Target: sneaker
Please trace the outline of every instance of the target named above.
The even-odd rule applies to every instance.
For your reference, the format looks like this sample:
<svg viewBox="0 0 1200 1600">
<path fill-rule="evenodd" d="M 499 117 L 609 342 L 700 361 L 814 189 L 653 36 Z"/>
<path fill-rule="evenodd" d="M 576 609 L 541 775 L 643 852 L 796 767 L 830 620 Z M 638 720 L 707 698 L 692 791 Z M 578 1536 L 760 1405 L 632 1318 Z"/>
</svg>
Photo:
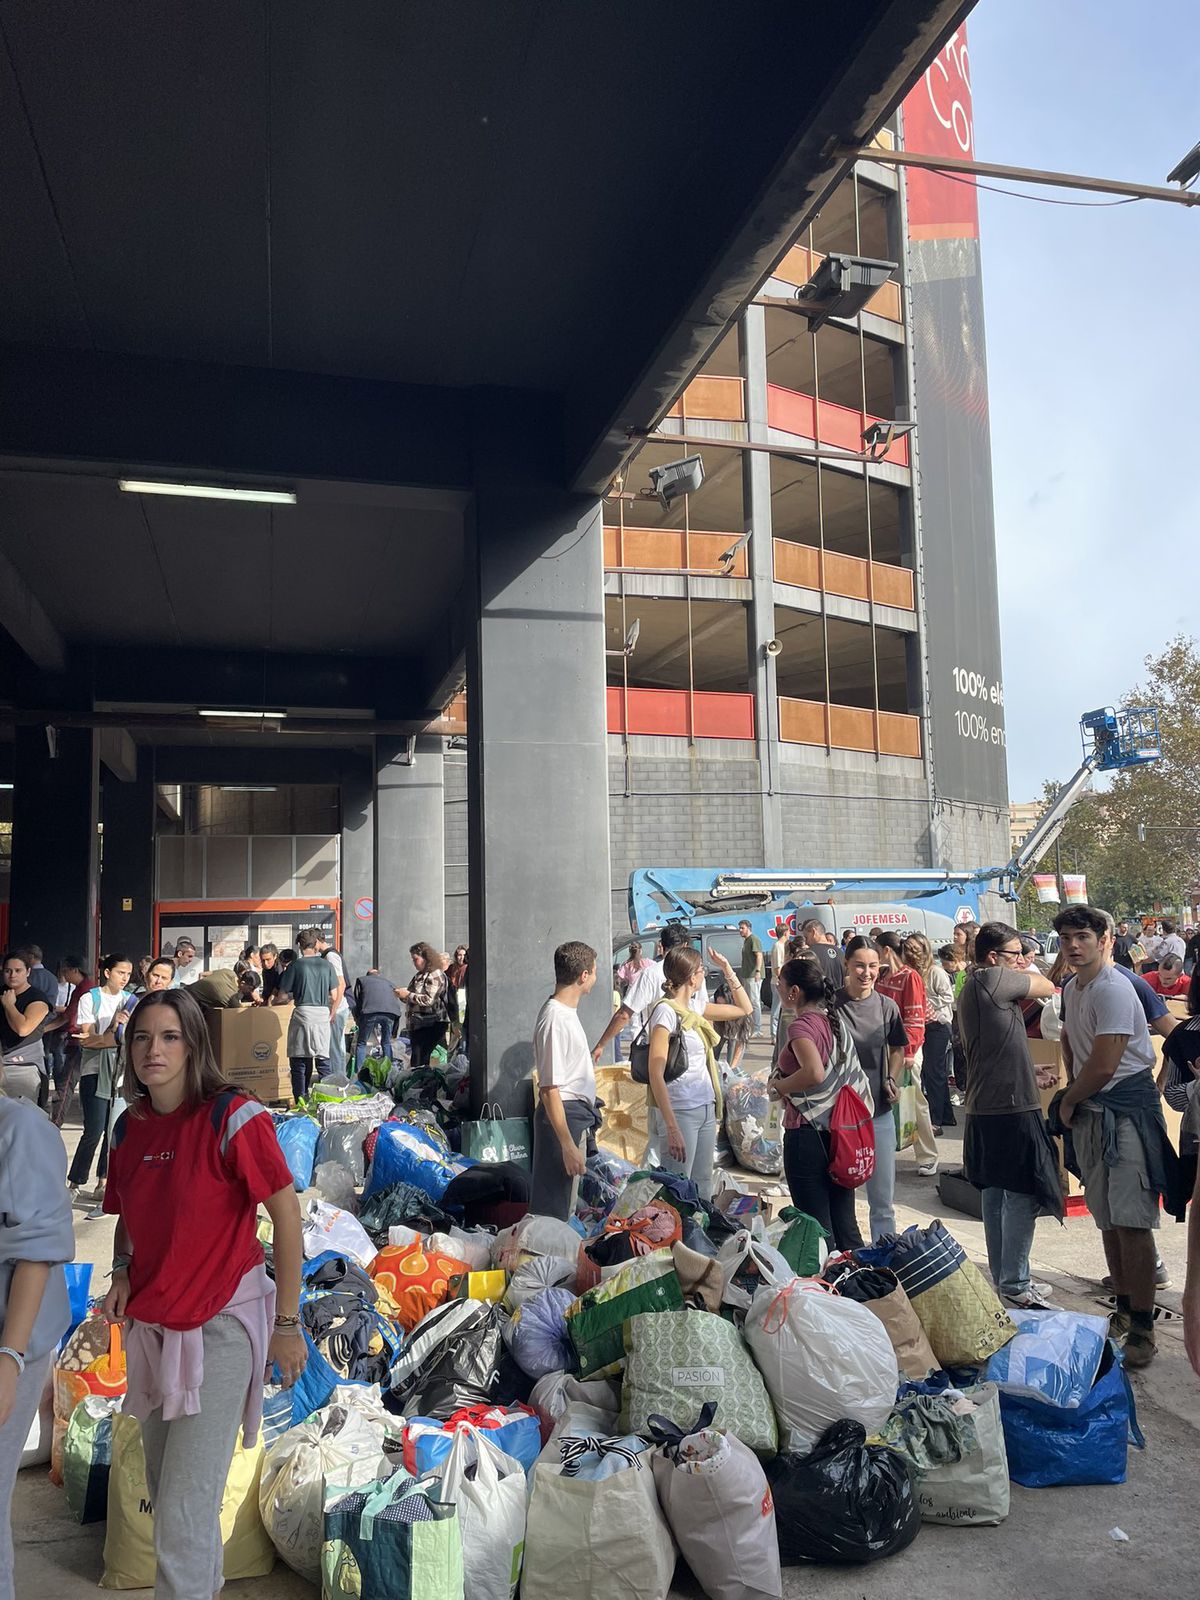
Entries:
<svg viewBox="0 0 1200 1600">
<path fill-rule="evenodd" d="M 1169 1270 L 1164 1262 L 1161 1259 L 1156 1262 L 1155 1283 L 1158 1288 L 1169 1287 L 1171 1282 Z"/>
<path fill-rule="evenodd" d="M 1044 1298 L 1051 1298 L 1055 1292 L 1055 1287 L 1048 1283 L 1038 1280 L 1031 1280 L 1030 1285 L 1030 1289 Z"/>
<path fill-rule="evenodd" d="M 918 1175 L 925 1177 L 933 1177 L 938 1174 L 939 1166 L 937 1161 L 922 1165 L 918 1165 L 916 1169 Z"/>
<path fill-rule="evenodd" d="M 965 1103 L 963 1095 L 959 1090 L 952 1088 L 950 1092 L 950 1101 L 952 1106 L 956 1107 L 962 1107 Z"/>
<path fill-rule="evenodd" d="M 102 1202 L 98 1202 L 91 1206 L 85 1214 L 85 1220 L 100 1220 L 106 1215 Z"/>
<path fill-rule="evenodd" d="M 1124 1361 L 1127 1368 L 1135 1370 L 1143 1369 L 1150 1364 L 1157 1352 L 1157 1346 L 1154 1338 L 1143 1333 L 1128 1335 L 1124 1345 Z"/>
<path fill-rule="evenodd" d="M 1041 1294 L 1037 1293 L 1031 1283 L 1030 1289 L 1017 1296 L 1004 1296 L 1006 1303 L 1015 1309 L 1030 1310 L 1052 1310 L 1057 1309 L 1048 1298 Z"/>
</svg>

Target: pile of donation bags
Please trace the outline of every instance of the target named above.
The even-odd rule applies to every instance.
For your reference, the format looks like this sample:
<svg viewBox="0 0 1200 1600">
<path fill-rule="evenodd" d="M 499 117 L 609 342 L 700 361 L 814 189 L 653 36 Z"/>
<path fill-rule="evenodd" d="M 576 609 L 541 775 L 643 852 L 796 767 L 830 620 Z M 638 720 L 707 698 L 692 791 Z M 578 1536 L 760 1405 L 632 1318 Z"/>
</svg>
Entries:
<svg viewBox="0 0 1200 1600">
<path fill-rule="evenodd" d="M 309 1363 L 294 1390 L 267 1388 L 262 1438 L 234 1456 L 221 1515 L 228 1578 L 262 1576 L 278 1557 L 332 1600 L 416 1596 L 442 1600 L 536 1600 L 667 1595 L 680 1554 L 712 1600 L 781 1594 L 781 1567 L 801 1563 L 866 1563 L 904 1550 L 926 1521 L 966 1526 L 998 1523 L 1008 1514 L 1010 1479 L 1028 1485 L 1123 1482 L 1128 1441 L 1140 1442 L 1130 1389 L 1103 1320 L 1057 1312 L 1009 1314 L 941 1222 L 832 1256 L 818 1223 L 790 1207 L 769 1223 L 752 1195 L 734 1185 L 704 1203 L 690 1181 L 599 1153 L 590 1159 L 570 1223 L 528 1213 L 528 1176 L 520 1162 L 473 1162 L 457 1153 L 435 1115 L 348 1090 L 306 1116 L 281 1119 L 279 1133 L 305 1197 L 301 1316 Z M 153 1584 L 152 1518 L 137 1421 L 122 1414 L 123 1354 L 105 1322 L 92 1315 L 69 1336 L 54 1376 L 56 1474 L 79 1521 L 107 1519 L 103 1587 L 144 1587 Z"/>
</svg>

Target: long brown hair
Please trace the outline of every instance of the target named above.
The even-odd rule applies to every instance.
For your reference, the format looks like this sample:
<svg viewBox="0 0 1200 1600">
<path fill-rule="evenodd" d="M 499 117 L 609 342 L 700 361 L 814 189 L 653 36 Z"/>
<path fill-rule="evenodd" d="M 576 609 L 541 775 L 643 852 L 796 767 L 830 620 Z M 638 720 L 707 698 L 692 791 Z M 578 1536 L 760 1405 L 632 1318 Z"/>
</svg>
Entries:
<svg viewBox="0 0 1200 1600">
<path fill-rule="evenodd" d="M 917 932 L 910 932 L 904 938 L 901 949 L 901 955 L 903 962 L 918 972 L 927 987 L 933 960 L 932 946 L 924 934 Z"/>
<path fill-rule="evenodd" d="M 414 956 L 421 955 L 424 959 L 424 971 L 443 971 L 444 965 L 442 953 L 434 949 L 428 942 L 420 941 L 410 947 L 410 955 Z"/>
<path fill-rule="evenodd" d="M 129 1023 L 123 1049 L 125 1058 L 121 1092 L 132 1116 L 142 1116 L 150 1103 L 149 1090 L 137 1077 L 132 1062 L 132 1041 L 128 1032 L 146 1021 L 148 1012 L 165 1006 L 171 1008 L 177 1016 L 186 1052 L 184 1103 L 192 1110 L 211 1100 L 224 1091 L 236 1087 L 225 1078 L 216 1062 L 203 1010 L 185 987 L 176 990 L 152 991 L 141 998 Z"/>
</svg>

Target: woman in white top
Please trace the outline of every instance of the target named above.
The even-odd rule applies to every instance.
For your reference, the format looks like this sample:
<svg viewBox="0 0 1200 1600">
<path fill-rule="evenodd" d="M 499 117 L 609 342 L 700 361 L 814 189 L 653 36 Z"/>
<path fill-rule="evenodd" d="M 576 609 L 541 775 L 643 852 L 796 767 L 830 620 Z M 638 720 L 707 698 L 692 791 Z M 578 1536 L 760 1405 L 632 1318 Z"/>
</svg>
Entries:
<svg viewBox="0 0 1200 1600">
<path fill-rule="evenodd" d="M 663 999 L 656 1004 L 649 1017 L 649 1048 L 650 1144 L 662 1167 L 694 1181 L 702 1198 L 711 1197 L 717 1121 L 721 1111 L 720 1081 L 713 1052 L 718 1039 L 712 1022 L 737 1019 L 751 1015 L 751 999 L 727 959 L 710 947 L 709 958 L 721 969 L 734 997 L 734 1005 L 708 1004 L 701 1013 L 692 1010 L 690 1002 L 705 980 L 702 956 L 689 946 L 676 946 L 663 959 Z M 665 1076 L 672 1035 L 681 1031 L 685 1071 L 668 1083 Z"/>
<path fill-rule="evenodd" d="M 79 1002 L 77 1017 L 81 1062 L 79 1087 L 83 1121 L 83 1132 L 68 1174 L 68 1186 L 74 1195 L 89 1181 L 93 1157 L 99 1147 L 97 1202 L 87 1217 L 103 1216 L 102 1203 L 107 1172 L 108 1129 L 117 1057 L 124 1026 L 136 1002 L 128 987 L 133 971 L 132 959 L 122 954 L 110 954 L 101 961 L 102 985 L 86 990 Z"/>
<path fill-rule="evenodd" d="M 941 1134 L 943 1128 L 955 1126 L 956 1120 L 950 1096 L 954 1002 L 953 985 L 941 962 L 934 960 L 931 943 L 925 935 L 915 932 L 905 935 L 902 953 L 904 962 L 919 973 L 925 985 L 927 1010 L 921 1078 L 935 1137 Z"/>
</svg>

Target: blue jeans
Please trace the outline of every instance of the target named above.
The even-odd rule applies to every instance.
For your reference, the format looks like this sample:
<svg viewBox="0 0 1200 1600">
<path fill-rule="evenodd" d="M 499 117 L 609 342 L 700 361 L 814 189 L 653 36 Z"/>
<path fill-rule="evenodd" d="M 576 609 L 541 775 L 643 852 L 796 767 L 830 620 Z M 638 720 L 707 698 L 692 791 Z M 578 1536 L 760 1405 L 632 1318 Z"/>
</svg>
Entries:
<svg viewBox="0 0 1200 1600">
<path fill-rule="evenodd" d="M 1018 1297 L 1030 1289 L 1029 1254 L 1034 1236 L 1038 1204 L 1035 1197 L 994 1187 L 981 1189 L 982 1213 L 990 1274 L 999 1293 L 1008 1297 Z"/>
<path fill-rule="evenodd" d="M 389 1014 L 367 1013 L 358 1018 L 358 1039 L 355 1058 L 355 1071 L 359 1074 L 369 1051 L 394 1061 L 392 1042 L 392 1028 L 396 1019 Z M 379 1038 L 377 1051 L 371 1049 L 371 1042 L 377 1029 Z"/>
<path fill-rule="evenodd" d="M 648 1124 L 649 1138 L 648 1153 L 652 1153 L 653 1165 L 694 1181 L 702 1199 L 710 1199 L 712 1195 L 716 1132 L 715 1105 L 711 1102 L 705 1106 L 676 1110 L 675 1119 L 685 1144 L 685 1154 L 681 1161 L 669 1156 L 666 1123 L 656 1106 L 649 1110 Z"/>
<path fill-rule="evenodd" d="M 895 1146 L 896 1139 L 894 1119 L 889 1105 L 886 1112 L 872 1119 L 875 1138 L 875 1171 L 864 1186 L 869 1208 L 869 1237 L 872 1243 L 884 1234 L 896 1232 L 894 1200 L 896 1153 Z"/>
</svg>

